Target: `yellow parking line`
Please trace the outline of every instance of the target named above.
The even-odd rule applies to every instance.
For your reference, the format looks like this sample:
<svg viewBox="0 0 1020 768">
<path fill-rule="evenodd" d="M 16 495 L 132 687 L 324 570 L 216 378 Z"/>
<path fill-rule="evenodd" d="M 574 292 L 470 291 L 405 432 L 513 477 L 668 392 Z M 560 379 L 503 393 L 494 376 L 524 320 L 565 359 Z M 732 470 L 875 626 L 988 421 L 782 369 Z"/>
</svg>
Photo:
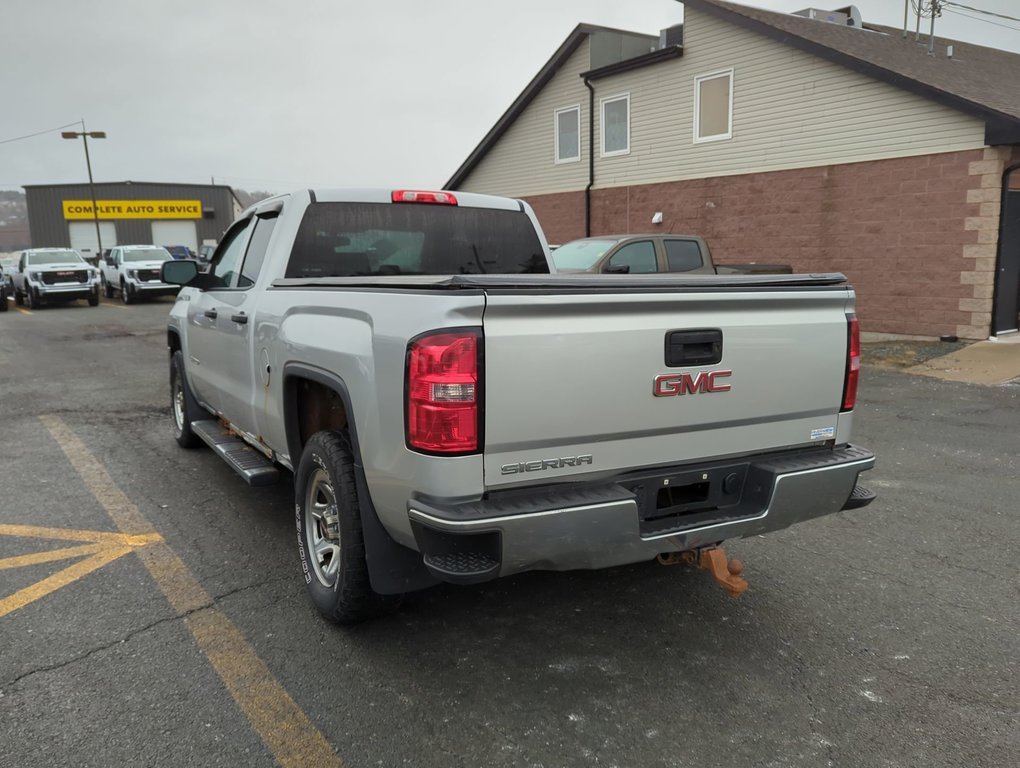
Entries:
<svg viewBox="0 0 1020 768">
<path fill-rule="evenodd" d="M 118 558 L 146 545 L 163 540 L 159 533 L 134 534 L 81 530 L 47 528 L 35 526 L 0 524 L 0 536 L 54 540 L 86 541 L 91 543 L 77 546 L 0 558 L 0 570 L 6 570 L 62 560 L 90 556 L 85 560 L 67 567 L 32 585 L 0 599 L 0 617 L 19 609 L 87 575 Z"/>
<path fill-rule="evenodd" d="M 98 544 L 102 543 L 134 547 L 141 546 L 161 540 L 161 536 L 153 531 L 142 535 L 113 532 L 42 527 L 36 526 L 5 524 L 0 524 L 0 536 L 20 537 L 53 540 L 85 541 Z"/>
<path fill-rule="evenodd" d="M 0 618 L 20 608 L 73 582 L 115 560 L 133 551 L 133 547 L 104 547 L 100 544 L 101 550 L 92 556 L 58 572 L 47 578 L 0 600 Z"/>
<path fill-rule="evenodd" d="M 79 546 L 9 557 L 0 559 L 0 570 L 11 569 L 78 557 L 93 554 L 105 548 L 103 544 L 87 544 Z"/>
<path fill-rule="evenodd" d="M 199 647 L 220 677 L 228 691 L 279 764 L 287 768 L 303 766 L 327 766 L 338 768 L 345 765 L 325 738 L 279 683 L 240 632 L 214 604 L 213 599 L 180 559 L 164 542 L 138 549 L 139 557 L 170 603 L 179 614 L 188 614 L 186 624 Z M 129 534 L 153 534 L 155 529 L 114 482 L 103 466 L 58 416 L 39 417 L 91 492 L 105 509 L 121 532 Z"/>
<path fill-rule="evenodd" d="M 29 310 L 19 307 L 16 306 L 15 309 L 21 313 L 25 315 L 32 315 L 33 313 Z"/>
</svg>

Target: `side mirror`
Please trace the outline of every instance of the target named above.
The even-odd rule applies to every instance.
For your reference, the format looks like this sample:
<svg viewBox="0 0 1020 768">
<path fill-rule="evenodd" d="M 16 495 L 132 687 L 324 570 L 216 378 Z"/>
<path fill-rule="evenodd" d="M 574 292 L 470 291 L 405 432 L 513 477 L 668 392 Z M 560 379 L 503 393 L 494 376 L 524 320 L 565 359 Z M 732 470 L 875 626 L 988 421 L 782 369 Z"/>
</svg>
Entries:
<svg viewBox="0 0 1020 768">
<path fill-rule="evenodd" d="M 198 266 L 195 261 L 187 260 L 173 260 L 163 262 L 161 269 L 161 278 L 164 283 L 174 284 L 184 286 L 190 286 L 199 274 Z"/>
<path fill-rule="evenodd" d="M 610 264 L 603 268 L 603 273 L 610 274 L 628 274 L 630 271 L 630 265 L 624 264 Z"/>
</svg>

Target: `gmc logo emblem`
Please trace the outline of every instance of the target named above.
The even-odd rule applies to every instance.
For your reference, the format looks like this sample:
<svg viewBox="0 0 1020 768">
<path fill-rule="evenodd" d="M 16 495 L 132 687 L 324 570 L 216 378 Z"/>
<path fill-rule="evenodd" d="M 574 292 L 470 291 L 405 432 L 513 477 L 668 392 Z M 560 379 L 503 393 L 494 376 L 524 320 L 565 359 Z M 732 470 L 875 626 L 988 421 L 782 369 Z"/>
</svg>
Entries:
<svg viewBox="0 0 1020 768">
<path fill-rule="evenodd" d="M 729 391 L 732 387 L 726 383 L 720 383 L 716 380 L 733 375 L 731 370 L 718 370 L 709 372 L 700 372 L 693 375 L 688 373 L 678 374 L 662 374 L 655 377 L 653 381 L 653 395 L 657 397 L 678 396 L 692 394 L 711 393 Z"/>
</svg>

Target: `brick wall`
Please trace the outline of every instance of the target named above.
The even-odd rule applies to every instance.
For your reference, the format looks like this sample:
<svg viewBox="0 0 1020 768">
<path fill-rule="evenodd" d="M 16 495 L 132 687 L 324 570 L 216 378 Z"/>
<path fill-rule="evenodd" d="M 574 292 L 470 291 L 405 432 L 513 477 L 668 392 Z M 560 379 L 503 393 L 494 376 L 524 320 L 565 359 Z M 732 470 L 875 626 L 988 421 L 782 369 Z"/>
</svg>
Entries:
<svg viewBox="0 0 1020 768">
<path fill-rule="evenodd" d="M 976 150 L 766 173 L 593 190 L 592 234 L 655 231 L 698 234 L 708 239 L 717 263 L 761 262 L 791 264 L 796 272 L 839 271 L 846 273 L 857 290 L 858 311 L 864 331 L 931 336 L 954 333 L 964 338 L 986 338 L 989 332 L 1002 173 L 1011 156 L 1012 148 Z M 561 243 L 584 235 L 584 204 L 583 191 L 530 198 L 550 242 Z M 654 212 L 663 212 L 663 224 L 650 224 Z"/>
<path fill-rule="evenodd" d="M 562 244 L 571 240 L 585 237 L 584 191 L 551 194 L 527 198 L 528 202 L 532 205 L 546 236 L 548 242 L 552 244 Z"/>
</svg>

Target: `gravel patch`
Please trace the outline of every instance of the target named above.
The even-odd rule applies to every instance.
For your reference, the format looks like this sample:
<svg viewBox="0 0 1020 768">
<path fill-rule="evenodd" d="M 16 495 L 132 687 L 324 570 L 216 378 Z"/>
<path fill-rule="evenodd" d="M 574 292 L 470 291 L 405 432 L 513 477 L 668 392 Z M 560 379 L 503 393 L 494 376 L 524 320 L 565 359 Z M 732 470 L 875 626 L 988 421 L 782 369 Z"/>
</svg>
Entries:
<svg viewBox="0 0 1020 768">
<path fill-rule="evenodd" d="M 967 346 L 969 342 L 961 341 L 953 342 L 906 340 L 890 340 L 884 341 L 862 343 L 862 364 L 872 366 L 896 368 L 904 368 L 913 366 L 935 358 L 955 352 Z"/>
</svg>

